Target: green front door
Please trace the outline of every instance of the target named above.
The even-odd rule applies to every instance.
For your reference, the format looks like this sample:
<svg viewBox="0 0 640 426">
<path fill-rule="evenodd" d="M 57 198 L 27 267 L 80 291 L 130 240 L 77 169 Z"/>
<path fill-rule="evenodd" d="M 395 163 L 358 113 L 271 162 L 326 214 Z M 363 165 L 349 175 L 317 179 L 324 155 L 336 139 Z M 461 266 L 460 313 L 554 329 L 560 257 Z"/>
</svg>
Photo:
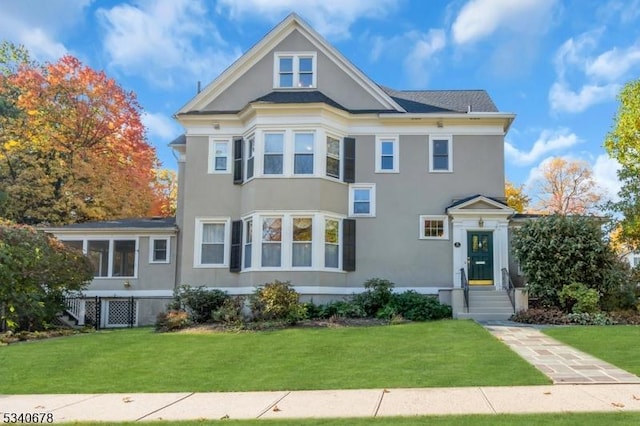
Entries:
<svg viewBox="0 0 640 426">
<path fill-rule="evenodd" d="M 492 233 L 484 231 L 468 231 L 468 281 L 470 285 L 493 285 L 493 252 Z"/>
</svg>

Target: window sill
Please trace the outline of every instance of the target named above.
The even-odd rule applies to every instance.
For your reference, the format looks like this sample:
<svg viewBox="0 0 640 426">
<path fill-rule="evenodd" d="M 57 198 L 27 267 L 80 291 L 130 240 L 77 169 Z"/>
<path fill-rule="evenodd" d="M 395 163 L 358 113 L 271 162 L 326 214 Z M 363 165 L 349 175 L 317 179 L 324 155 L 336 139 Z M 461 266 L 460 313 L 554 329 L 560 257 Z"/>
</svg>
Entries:
<svg viewBox="0 0 640 426">
<path fill-rule="evenodd" d="M 221 264 L 217 265 L 219 264 L 212 265 L 208 264 L 201 265 L 197 264 L 193 266 L 195 267 L 193 268 L 202 269 L 223 269 L 227 268 L 228 270 L 229 266 L 227 265 Z"/>
</svg>

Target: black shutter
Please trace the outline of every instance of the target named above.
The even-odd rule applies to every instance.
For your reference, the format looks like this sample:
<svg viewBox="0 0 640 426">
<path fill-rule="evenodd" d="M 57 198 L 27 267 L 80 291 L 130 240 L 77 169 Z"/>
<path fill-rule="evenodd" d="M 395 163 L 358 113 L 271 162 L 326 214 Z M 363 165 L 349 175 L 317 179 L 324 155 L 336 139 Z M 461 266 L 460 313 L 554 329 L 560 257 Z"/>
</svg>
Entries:
<svg viewBox="0 0 640 426">
<path fill-rule="evenodd" d="M 242 220 L 232 222 L 231 238 L 230 259 L 230 272 L 240 272 L 241 268 L 242 246 L 242 232 L 243 224 Z"/>
<path fill-rule="evenodd" d="M 234 180 L 234 184 L 242 184 L 243 182 L 243 139 L 234 139 L 234 149 L 233 153 L 234 157 L 234 173 L 233 178 Z"/>
<path fill-rule="evenodd" d="M 343 139 L 344 145 L 343 178 L 344 182 L 349 183 L 355 183 L 355 138 L 346 137 Z"/>
<path fill-rule="evenodd" d="M 342 242 L 343 258 L 342 269 L 345 271 L 356 271 L 356 223 L 355 219 L 343 219 L 343 229 Z"/>
</svg>

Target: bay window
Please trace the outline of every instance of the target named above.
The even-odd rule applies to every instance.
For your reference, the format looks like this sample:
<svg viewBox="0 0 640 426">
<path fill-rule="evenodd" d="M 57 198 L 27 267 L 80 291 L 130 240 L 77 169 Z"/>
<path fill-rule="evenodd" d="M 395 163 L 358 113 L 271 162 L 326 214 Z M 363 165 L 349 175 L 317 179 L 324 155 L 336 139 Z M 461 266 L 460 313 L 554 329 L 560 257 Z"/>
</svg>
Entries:
<svg viewBox="0 0 640 426">
<path fill-rule="evenodd" d="M 263 267 L 280 267 L 282 259 L 282 218 L 269 217 L 263 218 L 262 225 L 262 261 L 261 263 Z"/>
<path fill-rule="evenodd" d="M 311 267 L 312 263 L 313 219 L 311 218 L 298 218 L 294 217 L 293 220 L 292 255 L 292 267 Z"/>
</svg>

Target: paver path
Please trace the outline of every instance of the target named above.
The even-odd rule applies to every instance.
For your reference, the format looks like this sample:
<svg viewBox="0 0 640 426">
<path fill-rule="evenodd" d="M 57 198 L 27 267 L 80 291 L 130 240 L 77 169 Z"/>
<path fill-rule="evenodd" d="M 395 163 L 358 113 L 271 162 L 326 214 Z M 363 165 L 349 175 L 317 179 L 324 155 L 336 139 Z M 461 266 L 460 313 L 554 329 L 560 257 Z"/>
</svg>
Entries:
<svg viewBox="0 0 640 426">
<path fill-rule="evenodd" d="M 484 324 L 484 327 L 527 361 L 546 375 L 551 378 L 554 384 L 601 384 L 640 383 L 640 378 L 608 363 L 564 344 L 544 334 L 538 329 L 528 326 L 517 326 Z"/>
</svg>

